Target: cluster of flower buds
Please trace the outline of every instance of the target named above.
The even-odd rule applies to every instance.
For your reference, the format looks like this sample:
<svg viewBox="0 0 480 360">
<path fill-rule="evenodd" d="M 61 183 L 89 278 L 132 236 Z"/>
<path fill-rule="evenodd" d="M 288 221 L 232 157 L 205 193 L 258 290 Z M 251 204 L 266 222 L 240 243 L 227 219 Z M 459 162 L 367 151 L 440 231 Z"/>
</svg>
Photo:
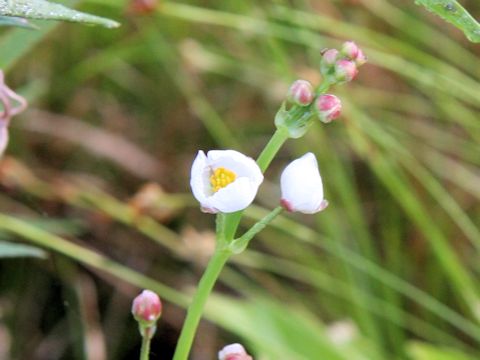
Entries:
<svg viewBox="0 0 480 360">
<path fill-rule="evenodd" d="M 322 75 L 330 84 L 341 84 L 353 80 L 358 73 L 358 68 L 367 61 L 366 57 L 361 49 L 352 41 L 346 41 L 339 52 L 337 49 L 328 49 L 323 52 L 320 69 Z"/>
<path fill-rule="evenodd" d="M 313 109 L 314 111 L 322 122 L 326 123 L 330 122 L 340 116 L 341 110 L 341 102 L 339 98 L 334 95 L 328 94 L 321 94 L 316 97 L 315 92 L 311 83 L 305 80 L 296 80 L 289 88 L 287 96 L 287 100 L 293 104 L 303 107 L 309 106 L 313 103 Z"/>
<path fill-rule="evenodd" d="M 27 106 L 27 101 L 22 97 L 16 93 L 5 84 L 4 79 L 4 74 L 0 69 L 0 103 L 3 108 L 0 113 L 0 157 L 5 150 L 8 143 L 8 126 L 11 118 L 24 110 Z M 13 105 L 12 100 L 19 104 L 15 106 Z"/>
<path fill-rule="evenodd" d="M 340 99 L 334 95 L 325 93 L 329 86 L 348 82 L 354 79 L 358 72 L 358 68 L 366 62 L 366 58 L 361 49 L 353 41 L 346 41 L 339 52 L 337 49 L 328 49 L 323 52 L 320 68 L 321 73 L 323 77 L 323 82 L 318 88 L 314 88 L 310 82 L 300 79 L 293 82 L 290 87 L 287 94 L 287 103 L 292 105 L 287 109 L 286 102 L 283 103 L 275 118 L 275 123 L 278 129 L 282 128 L 288 132 L 289 137 L 296 138 L 303 136 L 311 125 L 315 117 L 324 123 L 328 123 L 340 116 L 342 105 Z"/>
<path fill-rule="evenodd" d="M 221 350 L 219 351 L 218 356 L 218 360 L 253 360 L 253 358 L 249 355 L 241 344 L 235 343 L 236 344 L 231 344 L 226 346 Z"/>
<path fill-rule="evenodd" d="M 162 312 L 162 304 L 160 299 L 158 295 L 152 291 L 148 290 L 143 290 L 133 301 L 131 311 L 134 317 L 138 321 L 139 325 L 140 332 L 143 337 L 147 336 L 150 338 L 154 335 L 156 327 L 156 323 L 160 317 Z"/>
</svg>

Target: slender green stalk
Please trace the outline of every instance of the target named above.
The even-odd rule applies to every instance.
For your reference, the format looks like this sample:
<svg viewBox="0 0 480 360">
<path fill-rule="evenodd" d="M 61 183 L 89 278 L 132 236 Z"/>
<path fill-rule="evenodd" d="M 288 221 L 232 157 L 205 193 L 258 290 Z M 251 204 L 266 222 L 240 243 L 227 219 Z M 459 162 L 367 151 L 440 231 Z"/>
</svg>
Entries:
<svg viewBox="0 0 480 360">
<path fill-rule="evenodd" d="M 268 143 L 257 159 L 257 163 L 262 171 L 263 173 L 266 170 L 276 154 L 287 139 L 288 139 L 289 135 L 285 129 L 277 129 Z"/>
<path fill-rule="evenodd" d="M 151 339 L 153 335 L 153 334 L 150 333 L 155 330 L 155 327 L 149 327 L 144 329 L 142 336 L 143 337 L 140 356 L 140 360 L 149 360 L 150 347 Z"/>
<path fill-rule="evenodd" d="M 331 84 L 329 81 L 323 81 L 317 88 L 315 92 L 317 95 L 324 94 L 329 88 Z"/>
<path fill-rule="evenodd" d="M 188 310 L 186 318 L 177 345 L 173 360 L 187 360 L 193 341 L 195 333 L 202 315 L 203 310 L 207 300 L 222 269 L 232 253 L 229 250 L 218 248 L 210 260 L 198 286 L 197 291 Z"/>
<path fill-rule="evenodd" d="M 239 238 L 231 242 L 229 246 L 233 253 L 237 254 L 243 252 L 247 247 L 249 243 L 257 233 L 261 231 L 272 221 L 283 211 L 283 206 L 278 206 L 268 214 L 262 219 L 255 224 L 245 233 Z"/>
</svg>

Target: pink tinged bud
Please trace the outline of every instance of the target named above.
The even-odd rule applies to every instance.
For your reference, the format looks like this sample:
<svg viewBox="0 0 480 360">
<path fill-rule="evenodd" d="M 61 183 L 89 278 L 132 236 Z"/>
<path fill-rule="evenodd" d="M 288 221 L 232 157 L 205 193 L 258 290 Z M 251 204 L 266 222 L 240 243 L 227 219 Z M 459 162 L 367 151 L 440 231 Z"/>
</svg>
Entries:
<svg viewBox="0 0 480 360">
<path fill-rule="evenodd" d="M 339 56 L 339 54 L 338 50 L 334 49 L 329 49 L 323 53 L 322 62 L 326 65 L 332 65 L 335 63 Z"/>
<path fill-rule="evenodd" d="M 356 66 L 355 62 L 354 62 L 350 60 L 343 59 L 336 61 L 335 68 L 335 76 L 337 80 L 341 83 L 346 82 L 348 82 L 354 79 L 358 72 L 357 66 Z"/>
<path fill-rule="evenodd" d="M 343 44 L 341 51 L 341 54 L 351 60 L 355 60 L 358 56 L 360 49 L 356 44 L 356 43 L 352 41 L 348 41 Z"/>
<path fill-rule="evenodd" d="M 155 11 L 155 10 L 158 5 L 158 1 L 156 0 L 131 0 L 130 3 L 130 9 L 134 14 L 143 15 L 149 14 Z"/>
<path fill-rule="evenodd" d="M 7 146 L 9 137 L 8 129 L 6 125 L 7 124 L 0 124 L 0 157 L 2 156 Z"/>
<path fill-rule="evenodd" d="M 312 103 L 314 96 L 314 91 L 312 85 L 308 81 L 304 80 L 297 80 L 290 86 L 287 97 L 289 101 L 301 106 L 306 106 Z"/>
<path fill-rule="evenodd" d="M 327 207 L 328 203 L 324 198 L 323 187 L 322 181 L 315 156 L 311 153 L 307 153 L 302 157 L 291 162 L 284 170 L 281 175 L 280 181 L 281 189 L 281 204 L 288 212 L 301 212 L 307 214 L 313 214 L 323 210 Z"/>
<path fill-rule="evenodd" d="M 318 97 L 315 102 L 315 110 L 320 120 L 325 123 L 328 123 L 340 116 L 342 107 L 341 100 L 337 96 L 329 94 L 323 94 Z"/>
<path fill-rule="evenodd" d="M 235 343 L 236 344 L 231 344 L 226 346 L 221 350 L 219 351 L 218 356 L 218 360 L 253 360 L 251 356 L 248 355 L 244 348 L 241 344 Z"/>
<path fill-rule="evenodd" d="M 361 49 L 359 49 L 358 52 L 356 59 L 355 57 L 355 62 L 357 66 L 358 68 L 367 62 L 367 57 L 366 57 Z"/>
<path fill-rule="evenodd" d="M 142 324 L 149 326 L 153 326 L 161 315 L 162 309 L 162 304 L 160 299 L 157 294 L 149 290 L 144 290 L 133 300 L 132 307 L 132 313 L 136 320 Z"/>
</svg>

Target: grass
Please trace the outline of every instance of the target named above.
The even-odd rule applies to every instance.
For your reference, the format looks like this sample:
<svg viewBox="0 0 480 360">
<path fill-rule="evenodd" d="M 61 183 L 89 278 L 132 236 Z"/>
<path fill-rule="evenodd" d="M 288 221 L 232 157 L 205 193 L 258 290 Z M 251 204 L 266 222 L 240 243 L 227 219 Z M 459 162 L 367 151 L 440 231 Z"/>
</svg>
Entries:
<svg viewBox="0 0 480 360">
<path fill-rule="evenodd" d="M 0 348 L 11 359 L 40 358 L 47 348 L 52 350 L 50 359 L 85 359 L 95 340 L 103 344 L 104 358 L 129 359 L 137 357 L 140 342 L 134 322 L 128 317 L 130 301 L 142 287 L 157 290 L 167 303 L 152 348 L 155 358 L 170 358 L 184 315 L 183 309 L 205 264 L 201 254 L 209 249 L 214 218 L 200 213 L 188 191 L 189 167 L 197 149 L 234 148 L 256 157 L 274 130 L 273 117 L 291 80 L 301 77 L 318 83 L 319 50 L 351 39 L 359 43 L 370 58 L 355 82 L 332 90 L 344 103 L 342 118 L 333 124 L 314 127 L 305 138 L 289 141 L 269 168 L 256 205 L 246 212 L 245 228 L 278 204 L 278 175 L 288 161 L 310 150 L 317 155 L 330 207 L 316 216 L 283 215 L 253 241 L 248 251 L 232 260 L 208 306 L 204 325 L 191 358 L 215 358 L 216 351 L 228 342 L 243 342 L 257 359 L 474 359 L 479 356 L 480 330 L 478 310 L 479 296 L 477 255 L 480 244 L 478 174 L 480 147 L 478 50 L 455 29 L 410 2 L 366 1 L 353 2 L 211 1 L 204 4 L 163 2 L 153 14 L 141 16 L 128 12 L 126 2 L 86 2 L 79 9 L 122 21 L 120 30 L 104 30 L 68 24 L 42 23 L 39 31 L 3 29 L 0 35 L 0 67 L 6 71 L 9 85 L 29 97 L 31 110 L 13 121 L 9 149 L 0 166 L 2 239 L 28 242 L 50 252 L 49 259 L 2 259 L 0 283 L 1 328 L 10 338 Z M 74 142 L 51 131 L 34 130 L 35 117 L 47 113 L 66 115 L 101 133 L 118 136 L 159 163 L 159 170 L 138 174 L 79 139 Z M 158 183 L 163 189 L 133 202 L 131 198 L 144 183 Z M 472 0 L 463 4 L 474 16 L 480 9 Z M 67 226 L 78 221 L 81 227 Z"/>
</svg>

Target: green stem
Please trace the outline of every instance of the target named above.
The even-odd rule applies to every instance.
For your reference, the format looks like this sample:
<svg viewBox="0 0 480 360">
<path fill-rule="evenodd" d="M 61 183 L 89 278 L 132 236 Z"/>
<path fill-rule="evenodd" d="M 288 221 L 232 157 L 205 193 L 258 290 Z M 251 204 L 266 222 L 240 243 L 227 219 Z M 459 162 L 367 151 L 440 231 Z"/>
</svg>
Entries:
<svg viewBox="0 0 480 360">
<path fill-rule="evenodd" d="M 230 243 L 229 247 L 234 254 L 238 254 L 242 252 L 247 248 L 249 243 L 257 233 L 261 231 L 272 221 L 283 211 L 283 206 L 278 206 L 268 214 L 262 219 L 253 225 L 247 232 L 243 234 L 240 238 L 236 239 Z"/>
<path fill-rule="evenodd" d="M 263 173 L 266 170 L 276 154 L 287 139 L 288 139 L 289 135 L 285 129 L 277 129 L 268 143 L 257 159 L 257 163 L 262 171 Z"/>
<path fill-rule="evenodd" d="M 322 82 L 315 91 L 315 92 L 317 95 L 324 94 L 329 88 L 332 84 L 327 80 L 326 80 Z"/>
<path fill-rule="evenodd" d="M 224 249 L 218 248 L 210 260 L 198 286 L 197 291 L 188 310 L 187 314 L 177 345 L 173 360 L 187 360 L 194 338 L 195 333 L 201 318 L 204 307 L 207 300 L 219 275 L 225 264 L 231 255 L 231 251 Z"/>
<path fill-rule="evenodd" d="M 150 327 L 149 328 L 145 328 L 142 334 L 143 339 L 141 349 L 140 360 L 149 360 L 151 338 L 154 334 L 149 333 L 156 328 L 152 327 L 154 328 Z"/>
</svg>

